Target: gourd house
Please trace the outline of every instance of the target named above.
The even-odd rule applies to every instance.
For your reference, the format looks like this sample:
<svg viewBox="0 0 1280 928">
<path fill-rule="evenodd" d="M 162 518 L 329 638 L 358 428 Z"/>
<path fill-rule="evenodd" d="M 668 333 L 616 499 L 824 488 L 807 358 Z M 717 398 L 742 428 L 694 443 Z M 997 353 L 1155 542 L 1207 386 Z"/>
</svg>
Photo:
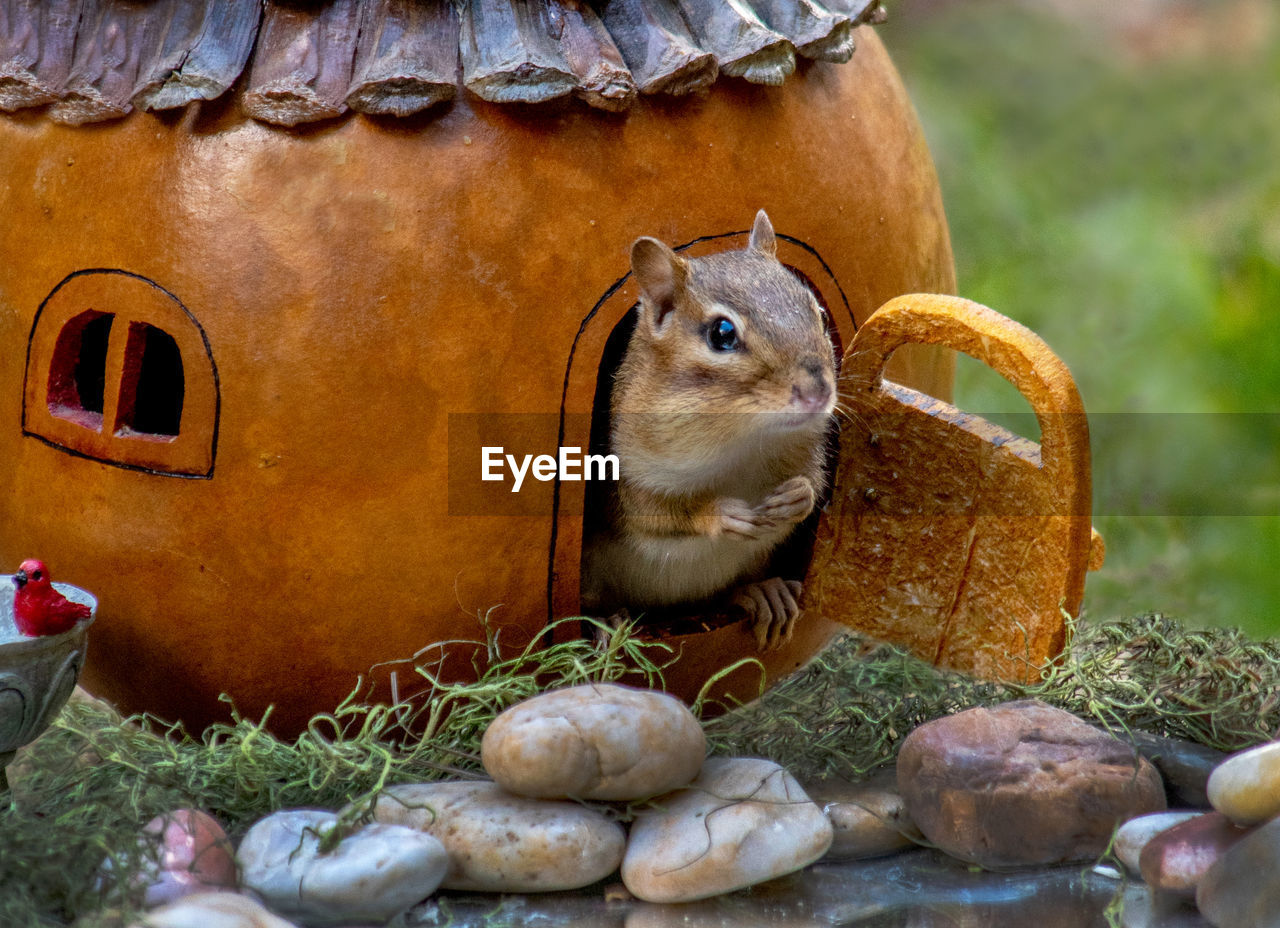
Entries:
<svg viewBox="0 0 1280 928">
<path fill-rule="evenodd" d="M 953 292 L 953 263 L 935 172 L 910 103 L 874 28 L 880 9 L 868 0 L 317 0 L 4 0 L 0 9 L 0 556 L 11 567 L 33 556 L 101 601 L 83 684 L 128 710 L 149 710 L 197 728 L 227 714 L 220 693 L 251 717 L 274 705 L 272 724 L 284 732 L 337 705 L 363 674 L 386 698 L 389 667 L 437 643 L 485 640 L 482 618 L 510 645 L 579 632 L 555 620 L 579 614 L 584 512 L 593 504 L 589 484 L 563 477 L 598 444 L 610 380 L 637 291 L 629 273 L 629 245 L 646 234 L 694 256 L 745 245 L 755 212 L 766 208 L 778 235 L 778 257 L 815 291 L 839 351 L 876 307 L 903 292 Z M 671 685 L 689 696 L 718 665 L 756 653 L 751 634 L 733 624 L 683 633 Z M 953 363 L 941 347 L 905 346 L 889 360 L 889 378 L 946 400 Z M 483 447 L 515 453 L 581 454 L 520 490 L 484 478 Z M 812 609 L 788 646 L 761 656 L 771 678 L 798 667 L 842 626 Z"/>
</svg>

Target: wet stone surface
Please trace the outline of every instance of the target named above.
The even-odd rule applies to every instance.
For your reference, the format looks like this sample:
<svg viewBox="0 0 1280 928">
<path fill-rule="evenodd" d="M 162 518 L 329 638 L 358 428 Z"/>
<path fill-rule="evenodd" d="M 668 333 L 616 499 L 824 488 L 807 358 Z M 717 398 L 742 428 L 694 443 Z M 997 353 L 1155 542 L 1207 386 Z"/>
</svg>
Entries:
<svg viewBox="0 0 1280 928">
<path fill-rule="evenodd" d="M 496 924 L 539 924 L 584 928 L 820 928 L 827 926 L 871 928 L 1103 928 L 1117 923 L 1128 928 L 1209 928 L 1209 923 L 1180 901 L 1155 898 L 1142 884 L 1124 884 L 1079 865 L 998 873 L 977 870 L 933 850 L 919 849 L 876 860 L 818 863 L 801 872 L 712 899 L 677 905 L 649 903 L 633 899 L 605 900 L 605 884 L 569 893 L 501 896 L 443 892 L 407 913 L 406 928 L 483 928 Z M 1121 895 L 1125 906 L 1119 922 L 1109 922 L 1104 911 Z"/>
</svg>

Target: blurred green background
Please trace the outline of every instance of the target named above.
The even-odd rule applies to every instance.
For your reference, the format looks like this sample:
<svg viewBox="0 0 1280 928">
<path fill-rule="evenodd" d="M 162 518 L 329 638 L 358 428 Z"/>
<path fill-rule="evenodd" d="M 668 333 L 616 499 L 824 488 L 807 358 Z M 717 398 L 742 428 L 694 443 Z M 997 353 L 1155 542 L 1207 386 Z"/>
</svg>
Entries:
<svg viewBox="0 0 1280 928">
<path fill-rule="evenodd" d="M 1108 543 L 1107 566 L 1089 577 L 1084 614 L 1098 619 L 1158 609 L 1196 626 L 1240 626 L 1257 636 L 1280 635 L 1280 139 L 1280 5 L 1273 0 L 902 0 L 889 6 L 890 21 L 879 28 L 919 111 L 939 172 L 952 235 L 960 292 L 1024 323 L 1041 335 L 1072 369 L 1091 417 L 1096 525 Z M 957 381 L 957 405 L 1001 420 L 1022 434 L 1037 435 L 1022 397 L 990 371 L 963 358 Z"/>
</svg>

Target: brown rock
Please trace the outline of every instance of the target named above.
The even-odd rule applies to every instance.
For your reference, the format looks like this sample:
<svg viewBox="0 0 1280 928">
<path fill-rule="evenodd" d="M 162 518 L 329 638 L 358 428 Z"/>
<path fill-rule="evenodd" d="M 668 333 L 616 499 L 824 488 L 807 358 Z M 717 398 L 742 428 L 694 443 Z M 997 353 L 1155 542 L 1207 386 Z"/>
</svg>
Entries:
<svg viewBox="0 0 1280 928">
<path fill-rule="evenodd" d="M 1139 868 L 1144 881 L 1154 888 L 1181 894 L 1193 894 L 1199 881 L 1211 866 L 1232 846 L 1249 833 L 1249 829 L 1235 825 L 1224 815 L 1215 812 L 1205 814 L 1178 824 L 1154 836 L 1143 849 L 1139 858 Z"/>
<path fill-rule="evenodd" d="M 898 756 L 898 784 L 912 818 L 928 840 L 951 855 L 989 867 L 1038 865 L 1093 859 L 1104 851 L 1117 822 L 1166 808 L 1163 785 L 1155 768 L 1127 745 L 1066 712 L 1030 699 L 991 708 L 976 708 L 923 725 L 907 736 Z"/>
</svg>

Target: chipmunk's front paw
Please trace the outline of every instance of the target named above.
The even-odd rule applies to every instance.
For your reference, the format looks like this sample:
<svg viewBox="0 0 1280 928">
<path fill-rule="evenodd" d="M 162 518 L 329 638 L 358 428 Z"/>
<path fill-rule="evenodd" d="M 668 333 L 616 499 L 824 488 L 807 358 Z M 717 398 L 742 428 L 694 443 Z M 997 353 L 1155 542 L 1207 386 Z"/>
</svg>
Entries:
<svg viewBox="0 0 1280 928">
<path fill-rule="evenodd" d="M 757 540 L 773 534 L 776 529 L 776 522 L 764 511 L 763 507 L 754 507 L 749 503 L 741 499 L 726 498 L 719 501 L 719 521 L 718 525 L 720 532 L 749 540 Z"/>
<path fill-rule="evenodd" d="M 801 522 L 813 511 L 817 497 L 816 487 L 811 479 L 805 476 L 796 476 L 780 484 L 760 505 L 761 512 L 776 523 L 791 524 Z"/>
<path fill-rule="evenodd" d="M 722 532 L 751 540 L 762 539 L 782 533 L 792 525 L 801 521 L 813 511 L 817 495 L 813 482 L 808 477 L 798 476 L 781 483 L 760 504 L 753 506 L 744 500 L 728 498 L 719 502 L 719 527 Z"/>
<path fill-rule="evenodd" d="M 791 640 L 796 622 L 801 612 L 799 601 L 802 591 L 802 583 L 775 577 L 767 580 L 747 585 L 735 592 L 733 603 L 744 609 L 753 622 L 753 629 L 759 650 L 763 651 L 776 649 Z"/>
</svg>

